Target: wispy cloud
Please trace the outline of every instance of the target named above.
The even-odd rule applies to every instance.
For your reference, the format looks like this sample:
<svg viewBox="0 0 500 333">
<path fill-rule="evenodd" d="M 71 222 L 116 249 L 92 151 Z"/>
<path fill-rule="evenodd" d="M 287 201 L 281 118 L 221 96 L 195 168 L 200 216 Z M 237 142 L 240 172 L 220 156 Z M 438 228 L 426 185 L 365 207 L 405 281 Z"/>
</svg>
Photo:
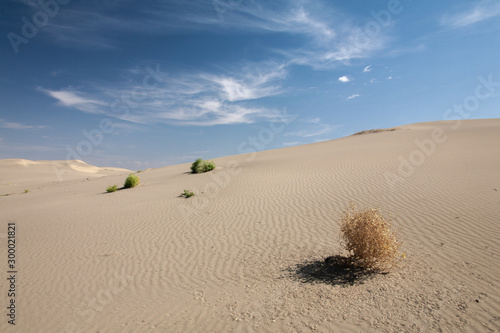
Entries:
<svg viewBox="0 0 500 333">
<path fill-rule="evenodd" d="M 122 131 L 132 132 L 141 131 L 147 131 L 147 127 L 137 124 L 122 122 L 114 122 L 113 124 L 113 128 Z"/>
<path fill-rule="evenodd" d="M 63 46 L 81 47 L 91 49 L 102 49 L 113 48 L 118 45 L 117 37 L 127 33 L 155 35 L 166 35 L 181 32 L 202 30 L 225 34 L 247 32 L 278 33 L 296 36 L 300 44 L 293 47 L 284 48 L 276 47 L 276 55 L 284 56 L 289 64 L 297 64 L 309 66 L 319 69 L 335 67 L 338 63 L 366 57 L 385 46 L 387 39 L 383 32 L 375 35 L 365 33 L 364 24 L 355 25 L 346 13 L 312 0 L 279 0 L 271 3 L 251 1 L 230 2 L 230 11 L 221 18 L 213 1 L 204 2 L 191 0 L 154 1 L 148 2 L 148 6 L 129 0 L 125 0 L 117 4 L 110 2 L 96 10 L 91 7 L 77 4 L 67 8 L 44 28 L 44 32 L 50 36 L 50 40 Z M 127 15 L 127 11 L 133 12 L 133 15 Z M 129 8 L 124 13 L 123 8 Z"/>
<path fill-rule="evenodd" d="M 341 126 L 337 125 L 332 125 L 325 123 L 321 122 L 320 118 L 314 118 L 312 119 L 302 119 L 303 123 L 309 124 L 302 129 L 295 131 L 285 133 L 285 136 L 295 136 L 304 138 L 308 138 L 330 133 L 337 128 Z"/>
<path fill-rule="evenodd" d="M 350 78 L 347 76 L 342 76 L 338 78 L 338 81 L 345 83 L 350 82 Z"/>
<path fill-rule="evenodd" d="M 3 119 L 0 119 L 0 128 L 18 130 L 37 129 L 42 129 L 47 127 L 44 125 L 27 125 L 15 122 L 10 122 Z"/>
<path fill-rule="evenodd" d="M 369 65 L 365 67 L 363 71 L 364 73 L 369 72 L 373 71 L 372 70 L 372 66 L 370 65 Z"/>
<path fill-rule="evenodd" d="M 269 119 L 273 117 L 273 110 L 253 105 L 246 104 L 264 97 L 276 96 L 284 92 L 279 82 L 287 75 L 283 65 L 267 63 L 244 67 L 238 74 L 216 74 L 198 73 L 184 74 L 180 76 L 162 76 L 162 83 L 153 89 L 145 89 L 141 84 L 140 73 L 130 72 L 140 78 L 132 81 L 137 83 L 128 84 L 118 88 L 101 87 L 97 93 L 89 94 L 73 89 L 53 90 L 37 88 L 41 91 L 57 100 L 60 105 L 71 107 L 87 113 L 98 113 L 139 124 L 167 123 L 177 125 L 211 126 L 215 125 L 230 124 L 252 123 L 260 119 Z M 142 95 L 138 98 L 134 97 L 137 91 L 141 91 Z M 120 113 L 113 109 L 121 109 L 127 111 Z"/>
<path fill-rule="evenodd" d="M 452 28 L 457 28 L 466 26 L 490 19 L 494 17 L 500 16 L 500 3 L 497 1 L 480 1 L 482 2 L 477 2 L 473 5 L 469 7 L 464 10 L 446 14 L 441 18 L 441 24 L 448 26 Z"/>
<path fill-rule="evenodd" d="M 298 145 L 302 143 L 301 141 L 295 141 L 291 142 L 285 142 L 281 144 L 284 146 L 293 146 Z"/>
<path fill-rule="evenodd" d="M 345 99 L 349 100 L 357 98 L 361 96 L 362 95 L 357 94 L 353 94 L 349 96 Z"/>
<path fill-rule="evenodd" d="M 279 0 L 275 3 L 250 1 L 231 2 L 230 11 L 221 18 L 211 1 L 205 2 L 190 0 L 152 1 L 147 7 L 131 1 L 123 0 L 128 4 L 127 11 L 116 11 L 114 1 L 97 11 L 79 4 L 66 8 L 44 29 L 54 40 L 70 46 L 75 44 L 92 49 L 113 47 L 124 33 L 163 35 L 196 30 L 233 34 L 245 32 L 262 33 L 273 33 L 296 37 L 293 44 L 281 44 L 271 51 L 274 60 L 253 66 L 214 73 L 184 73 L 166 78 L 158 88 L 146 92 L 146 98 L 122 107 L 130 110 L 126 116 L 118 116 L 111 111 L 113 101 L 121 96 L 133 96 L 134 90 L 141 89 L 139 84 L 101 86 L 96 93 L 74 88 L 56 89 L 39 88 L 39 90 L 57 100 L 61 105 L 89 113 L 108 115 L 139 124 L 163 123 L 186 125 L 208 126 L 222 124 L 252 123 L 261 119 L 269 119 L 272 110 L 259 106 L 258 99 L 279 95 L 285 91 L 282 84 L 292 65 L 303 65 L 318 69 L 329 69 L 353 59 L 365 58 L 386 45 L 387 40 L 383 31 L 375 35 L 366 36 L 363 24 L 354 24 L 347 14 L 339 10 L 311 0 Z M 339 82 L 350 82 L 350 77 L 341 76 Z M 135 15 L 126 15 L 128 11 L 133 11 Z"/>
<path fill-rule="evenodd" d="M 425 51 L 427 48 L 425 44 L 421 43 L 417 45 L 403 47 L 399 47 L 388 50 L 385 54 L 390 57 L 397 57 L 404 54 L 420 52 Z"/>
<path fill-rule="evenodd" d="M 249 71 L 240 77 L 234 77 L 223 75 L 212 75 L 200 76 L 210 85 L 218 85 L 217 89 L 219 97 L 231 102 L 245 100 L 250 100 L 279 94 L 283 91 L 280 86 L 271 84 L 269 83 L 284 78 L 286 75 L 283 64 L 271 69 L 257 69 L 251 72 Z"/>
<path fill-rule="evenodd" d="M 316 118 L 312 118 L 304 120 L 307 124 L 308 123 L 316 124 L 321 122 L 321 119 L 318 117 L 314 117 Z"/>
<path fill-rule="evenodd" d="M 73 107 L 81 111 L 88 113 L 105 113 L 101 108 L 109 105 L 105 102 L 90 98 L 82 97 L 83 93 L 74 90 L 73 91 L 71 87 L 65 90 L 54 90 L 44 89 L 40 87 L 36 89 L 58 100 L 59 104 L 65 106 L 69 107 Z"/>
</svg>

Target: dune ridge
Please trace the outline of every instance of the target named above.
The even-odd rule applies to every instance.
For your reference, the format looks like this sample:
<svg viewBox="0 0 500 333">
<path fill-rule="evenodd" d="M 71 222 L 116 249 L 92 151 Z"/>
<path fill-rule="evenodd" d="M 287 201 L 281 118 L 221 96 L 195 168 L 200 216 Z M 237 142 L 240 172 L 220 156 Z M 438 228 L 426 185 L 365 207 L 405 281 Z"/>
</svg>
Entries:
<svg viewBox="0 0 500 333">
<path fill-rule="evenodd" d="M 4 221 L 15 221 L 19 229 L 19 321 L 16 329 L 26 332 L 79 332 L 98 331 L 121 332 L 310 332 L 459 332 L 500 330 L 500 231 L 499 227 L 500 187 L 500 119 L 479 120 L 443 121 L 398 126 L 399 130 L 352 136 L 330 141 L 215 159 L 216 169 L 204 174 L 188 174 L 190 163 L 140 172 L 141 184 L 137 188 L 105 194 L 106 185 L 122 183 L 128 170 L 103 171 L 79 161 L 35 162 L 20 160 L 0 160 L 1 189 L 5 190 L 6 175 L 20 181 L 30 174 L 30 184 L 41 189 L 20 195 L 0 197 L 0 207 Z M 361 207 L 377 206 L 397 217 L 395 224 L 401 231 L 406 258 L 398 269 L 387 275 L 376 275 L 360 285 L 333 285 L 312 279 L 306 283 L 297 276 L 297 268 L 306 263 L 343 252 L 338 236 L 340 215 L 352 199 Z M 66 169 L 69 177 L 59 182 L 47 175 L 54 165 Z M 185 188 L 197 194 L 189 199 L 178 197 Z M 2 320 L 0 330 L 15 331 Z M 6 290 L 6 280 L 1 279 L 0 290 Z"/>
</svg>

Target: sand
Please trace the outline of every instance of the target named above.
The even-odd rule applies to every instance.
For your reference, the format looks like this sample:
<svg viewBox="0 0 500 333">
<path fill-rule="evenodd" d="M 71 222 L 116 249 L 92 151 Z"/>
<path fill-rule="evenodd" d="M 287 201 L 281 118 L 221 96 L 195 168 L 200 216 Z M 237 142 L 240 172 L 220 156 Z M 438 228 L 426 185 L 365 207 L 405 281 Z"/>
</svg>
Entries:
<svg viewBox="0 0 500 333">
<path fill-rule="evenodd" d="M 0 195 L 1 220 L 0 239 L 2 332 L 440 332 L 500 332 L 500 119 L 424 123 L 398 126 L 396 130 L 367 133 L 319 143 L 215 159 L 216 170 L 203 174 L 189 174 L 189 164 L 146 170 L 138 174 L 142 184 L 135 188 L 105 194 L 106 187 L 113 184 L 122 185 L 129 170 L 92 167 L 80 161 L 50 161 L 0 160 Z M 377 206 L 397 217 L 395 225 L 400 231 L 406 258 L 391 274 L 378 274 L 354 284 L 321 280 L 307 274 L 307 269 L 329 256 L 343 253 L 339 240 L 339 217 L 352 199 L 359 207 Z M 8 325 L 7 222 L 16 222 L 16 326 Z M 197 194 L 188 200 L 180 196 L 185 188 Z M 59 180 L 53 168 L 63 173 Z"/>
</svg>

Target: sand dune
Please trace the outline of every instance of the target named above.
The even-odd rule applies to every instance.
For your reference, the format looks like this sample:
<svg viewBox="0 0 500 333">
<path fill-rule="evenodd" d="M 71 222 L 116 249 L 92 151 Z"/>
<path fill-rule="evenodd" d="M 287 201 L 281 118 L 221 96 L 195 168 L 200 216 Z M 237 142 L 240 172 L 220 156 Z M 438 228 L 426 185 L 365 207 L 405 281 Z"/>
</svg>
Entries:
<svg viewBox="0 0 500 333">
<path fill-rule="evenodd" d="M 189 174 L 189 163 L 141 172 L 140 187 L 107 194 L 104 189 L 111 184 L 122 185 L 128 170 L 95 168 L 80 161 L 46 161 L 0 160 L 0 194 L 13 192 L 0 198 L 3 225 L 0 256 L 7 260 L 6 243 L 7 222 L 15 221 L 17 229 L 17 316 L 15 328 L 8 326 L 5 314 L 0 324 L 0 331 L 17 332 L 294 332 L 491 332 L 500 331 L 500 118 L 457 122 L 433 122 L 400 126 L 394 131 L 376 131 L 325 142 L 216 159 L 217 170 L 203 174 Z M 378 206 L 398 217 L 396 225 L 401 231 L 406 258 L 397 270 L 387 275 L 377 275 L 359 284 L 330 284 L 297 273 L 301 267 L 342 251 L 339 241 L 338 218 L 351 199 L 361 206 Z M 185 188 L 197 194 L 188 200 L 179 196 Z M 0 287 L 4 296 L 9 282 L 2 276 Z M 0 305 L 6 313 L 7 298 L 2 296 Z M 54 168 L 65 172 L 61 181 L 57 177 Z M 29 184 L 30 193 L 21 191 Z"/>
<path fill-rule="evenodd" d="M 118 168 L 101 168 L 90 165 L 80 160 L 56 161 L 32 161 L 24 159 L 5 159 L 0 161 L 0 194 L 14 194 L 24 190 L 24 189 L 33 190 L 52 184 L 57 184 L 66 181 L 85 181 L 116 174 L 130 173 L 130 170 Z"/>
</svg>

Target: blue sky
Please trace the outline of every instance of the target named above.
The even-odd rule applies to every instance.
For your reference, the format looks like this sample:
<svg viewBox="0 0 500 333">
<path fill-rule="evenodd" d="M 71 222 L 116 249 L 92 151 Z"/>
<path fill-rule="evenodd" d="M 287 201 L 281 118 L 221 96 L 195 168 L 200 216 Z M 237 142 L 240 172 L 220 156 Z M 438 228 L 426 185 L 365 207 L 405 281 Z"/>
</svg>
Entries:
<svg viewBox="0 0 500 333">
<path fill-rule="evenodd" d="M 78 158 L 95 165 L 140 169 L 190 162 L 199 156 L 208 159 L 257 150 L 272 149 L 339 138 L 362 130 L 445 119 L 448 110 L 474 94 L 481 78 L 500 83 L 500 1 L 401 1 L 215 0 L 131 1 L 7 0 L 0 4 L 1 27 L 0 102 L 0 158 L 57 159 Z M 497 118 L 500 113 L 500 96 L 498 90 L 481 100 L 467 118 Z"/>
</svg>

